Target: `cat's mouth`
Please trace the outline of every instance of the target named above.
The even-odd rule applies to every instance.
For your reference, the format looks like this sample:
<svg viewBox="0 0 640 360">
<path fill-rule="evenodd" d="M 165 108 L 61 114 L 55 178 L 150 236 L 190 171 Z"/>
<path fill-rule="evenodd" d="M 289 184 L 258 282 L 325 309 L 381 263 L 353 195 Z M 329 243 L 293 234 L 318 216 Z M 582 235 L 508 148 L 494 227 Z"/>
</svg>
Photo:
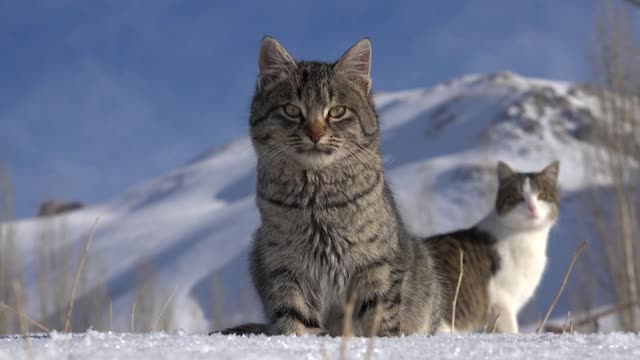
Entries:
<svg viewBox="0 0 640 360">
<path fill-rule="evenodd" d="M 332 147 L 330 147 L 318 144 L 315 144 L 315 145 L 309 148 L 299 148 L 298 147 L 297 152 L 301 154 L 322 155 L 329 155 L 333 154 L 334 150 Z"/>
<path fill-rule="evenodd" d="M 297 148 L 295 156 L 296 160 L 304 167 L 318 169 L 329 165 L 337 159 L 335 155 L 336 151 L 333 147 L 319 144 L 316 144 L 312 146 Z"/>
</svg>

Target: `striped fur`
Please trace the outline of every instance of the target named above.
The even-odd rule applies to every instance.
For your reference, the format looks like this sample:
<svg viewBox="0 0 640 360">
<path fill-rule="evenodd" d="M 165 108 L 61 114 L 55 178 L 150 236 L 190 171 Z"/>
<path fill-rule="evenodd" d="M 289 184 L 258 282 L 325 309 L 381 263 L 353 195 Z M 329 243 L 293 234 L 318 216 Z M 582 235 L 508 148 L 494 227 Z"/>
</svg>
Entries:
<svg viewBox="0 0 640 360">
<path fill-rule="evenodd" d="M 356 335 L 368 336 L 378 310 L 380 323 L 377 335 L 386 336 L 417 333 L 425 334 L 434 332 L 440 322 L 441 288 L 434 271 L 434 263 L 428 245 L 417 241 L 407 234 L 396 209 L 393 197 L 385 183 L 383 167 L 379 149 L 378 122 L 370 92 L 369 70 L 371 55 L 370 43 L 366 39 L 359 42 L 336 63 L 297 62 L 272 38 L 264 38 L 260 55 L 260 76 L 251 111 L 251 134 L 258 159 L 257 182 L 257 202 L 262 222 L 256 233 L 251 256 L 251 273 L 269 323 L 267 327 L 248 326 L 229 329 L 233 334 L 267 330 L 269 334 L 341 334 L 345 303 L 354 298 L 353 330 Z M 337 119 L 330 114 L 340 114 L 345 113 Z"/>
<path fill-rule="evenodd" d="M 461 249 L 463 252 L 463 267 L 464 271 L 456 305 L 456 331 L 473 331 L 486 324 L 489 318 L 489 282 L 492 276 L 496 274 L 500 266 L 500 258 L 494 247 L 496 240 L 491 234 L 476 227 L 431 237 L 425 240 L 434 244 L 433 248 L 436 252 L 437 268 L 442 274 L 449 300 L 454 296 L 459 278 L 460 270 L 459 256 Z M 452 300 L 445 303 L 445 309 L 444 323 L 448 331 L 452 320 L 452 308 L 453 304 Z"/>
</svg>

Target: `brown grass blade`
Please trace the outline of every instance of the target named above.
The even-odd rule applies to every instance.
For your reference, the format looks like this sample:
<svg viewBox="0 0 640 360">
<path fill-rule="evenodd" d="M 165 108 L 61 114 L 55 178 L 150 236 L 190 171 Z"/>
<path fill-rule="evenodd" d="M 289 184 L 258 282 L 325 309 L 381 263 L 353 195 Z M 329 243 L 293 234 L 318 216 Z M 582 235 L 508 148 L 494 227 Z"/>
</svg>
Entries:
<svg viewBox="0 0 640 360">
<path fill-rule="evenodd" d="M 164 305 L 159 314 L 155 320 L 151 329 L 152 332 L 156 330 L 156 327 L 160 320 L 164 314 L 173 297 L 174 296 L 177 289 L 176 285 Z"/>
<path fill-rule="evenodd" d="M 354 307 L 355 307 L 356 298 L 355 294 L 353 294 L 344 308 L 344 313 L 342 335 L 342 339 L 340 347 L 340 360 L 345 360 L 346 358 L 347 343 L 349 339 L 353 334 L 352 327 Z"/>
<path fill-rule="evenodd" d="M 47 333 L 51 331 L 49 328 L 34 319 L 25 313 L 21 313 L 17 310 L 11 307 L 3 302 L 0 302 L 0 307 L 1 307 L 13 313 L 18 317 L 22 317 L 27 321 L 41 330 Z"/>
<path fill-rule="evenodd" d="M 73 309 L 74 302 L 78 284 L 83 267 L 87 257 L 90 244 L 94 236 L 96 228 L 99 218 L 96 218 L 86 242 L 75 274 L 70 297 L 68 305 L 64 329 L 65 332 L 71 332 L 71 321 Z"/>
<path fill-rule="evenodd" d="M 536 331 L 537 334 L 541 332 L 549 318 L 561 295 L 567 283 L 573 267 L 577 259 L 582 252 L 586 249 L 587 243 L 583 242 L 577 250 L 573 256 L 571 261 L 564 276 L 563 281 L 547 311 L 542 321 L 538 327 Z"/>
<path fill-rule="evenodd" d="M 452 303 L 451 332 L 455 332 L 455 323 L 456 317 L 457 301 L 458 297 L 464 272 L 463 264 L 464 256 L 464 252 L 460 247 L 459 251 L 460 255 L 460 271 L 457 283 L 456 289 Z"/>
<path fill-rule="evenodd" d="M 135 332 L 135 324 L 136 306 L 136 301 L 134 300 L 132 304 L 131 310 L 130 321 L 130 332 L 133 333 Z"/>
<path fill-rule="evenodd" d="M 374 344 L 374 340 L 378 331 L 378 329 L 382 319 L 382 304 L 378 302 L 376 309 L 373 321 L 369 335 L 370 337 L 367 346 L 366 352 L 364 358 L 366 360 L 372 360 L 373 358 Z"/>
<path fill-rule="evenodd" d="M 26 321 L 25 323 L 25 317 L 21 315 L 24 314 L 24 299 L 22 291 L 22 287 L 18 281 L 14 281 L 12 283 L 15 296 L 17 310 L 19 314 L 18 318 L 20 330 L 24 342 L 25 352 L 28 359 L 33 359 L 33 354 L 31 351 L 30 343 L 28 335 L 29 331 L 29 327 Z"/>
</svg>

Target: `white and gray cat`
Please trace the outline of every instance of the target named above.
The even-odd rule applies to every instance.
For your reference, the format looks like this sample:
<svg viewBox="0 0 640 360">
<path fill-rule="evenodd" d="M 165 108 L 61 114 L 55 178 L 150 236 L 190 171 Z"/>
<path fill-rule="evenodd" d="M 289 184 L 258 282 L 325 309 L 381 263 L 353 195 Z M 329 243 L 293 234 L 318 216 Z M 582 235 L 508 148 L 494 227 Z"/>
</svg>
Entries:
<svg viewBox="0 0 640 360">
<path fill-rule="evenodd" d="M 464 273 L 457 301 L 455 331 L 472 331 L 495 324 L 497 332 L 514 333 L 518 332 L 517 314 L 530 299 L 541 280 L 547 260 L 546 249 L 550 230 L 557 220 L 559 208 L 558 182 L 559 162 L 555 160 L 539 173 L 525 173 L 513 171 L 505 162 L 499 162 L 497 170 L 499 185 L 494 210 L 476 225 L 470 228 L 425 239 L 436 251 L 437 271 L 443 275 L 449 299 L 455 292 L 460 272 L 459 263 L 460 249 L 464 252 Z M 439 331 L 444 332 L 450 331 L 452 304 L 451 300 L 446 305 L 445 317 Z"/>
</svg>

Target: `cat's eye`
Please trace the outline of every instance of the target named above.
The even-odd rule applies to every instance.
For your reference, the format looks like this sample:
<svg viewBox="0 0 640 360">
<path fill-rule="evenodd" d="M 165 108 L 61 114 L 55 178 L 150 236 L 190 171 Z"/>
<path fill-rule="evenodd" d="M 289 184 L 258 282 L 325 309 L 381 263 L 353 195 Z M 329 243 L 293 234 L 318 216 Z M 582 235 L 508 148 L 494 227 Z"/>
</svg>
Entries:
<svg viewBox="0 0 640 360">
<path fill-rule="evenodd" d="M 288 104 L 284 106 L 284 111 L 286 115 L 292 118 L 298 118 L 300 117 L 302 113 L 301 109 L 297 106 L 292 104 Z"/>
<path fill-rule="evenodd" d="M 329 116 L 332 118 L 336 119 L 342 117 L 346 112 L 346 107 L 344 106 L 333 106 L 329 111 Z"/>
</svg>

